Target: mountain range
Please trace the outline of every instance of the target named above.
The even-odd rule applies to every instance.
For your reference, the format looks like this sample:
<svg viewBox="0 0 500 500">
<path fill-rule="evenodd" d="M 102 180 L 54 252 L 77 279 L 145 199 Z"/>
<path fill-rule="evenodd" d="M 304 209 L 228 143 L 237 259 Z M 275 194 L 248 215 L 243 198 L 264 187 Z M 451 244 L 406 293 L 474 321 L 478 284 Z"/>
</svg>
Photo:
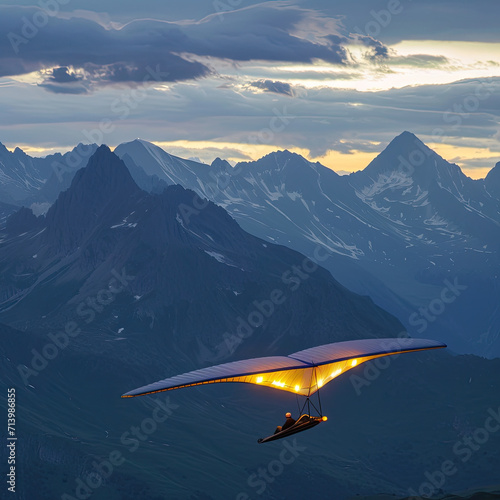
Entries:
<svg viewBox="0 0 500 500">
<path fill-rule="evenodd" d="M 69 499 L 88 494 L 81 485 L 102 483 L 90 490 L 93 498 L 117 500 L 178 498 L 196 500 L 227 498 L 295 498 L 298 491 L 321 497 L 327 491 L 339 499 L 384 492 L 394 497 L 407 497 L 413 489 L 417 492 L 444 460 L 453 460 L 458 470 L 433 492 L 437 494 L 491 485 L 498 480 L 499 451 L 496 433 L 470 454 L 466 467 L 454 449 L 474 437 L 492 413 L 498 414 L 499 361 L 442 352 L 414 353 L 390 359 L 389 365 L 363 364 L 322 391 L 323 410 L 330 417 L 323 427 L 267 448 L 257 444 L 256 438 L 271 432 L 296 402 L 288 395 L 244 384 L 221 384 L 130 400 L 119 398 L 124 391 L 167 376 L 220 362 L 257 356 L 285 354 L 318 344 L 356 338 L 402 336 L 404 325 L 365 296 L 359 296 L 338 283 L 327 270 L 297 251 L 247 233 L 224 208 L 179 185 L 169 185 L 160 192 L 148 193 L 139 187 L 123 161 L 103 145 L 74 176 L 67 190 L 61 192 L 44 216 L 36 217 L 30 209 L 22 208 L 8 218 L 0 247 L 0 400 L 6 400 L 8 387 L 16 387 L 19 431 L 24 439 L 18 441 L 19 476 L 25 479 L 18 483 L 20 498 Z M 291 449 L 293 456 L 262 490 L 252 479 Z M 111 469 L 106 465 L 118 452 L 124 460 Z M 159 407 L 167 418 L 150 428 Z M 6 461 L 8 451 L 4 446 L 0 458 Z M 328 262 L 323 251 L 315 259 Z M 147 429 L 141 438 L 133 429 Z"/>
<path fill-rule="evenodd" d="M 411 334 L 435 336 L 445 340 L 455 352 L 472 353 L 492 357 L 500 355 L 500 291 L 498 287 L 498 248 L 500 241 L 500 164 L 496 165 L 484 180 L 473 180 L 464 175 L 458 166 L 449 163 L 426 146 L 413 134 L 405 132 L 393 140 L 365 169 L 347 176 L 340 176 L 330 169 L 287 151 L 273 153 L 253 162 L 240 163 L 234 167 L 219 158 L 209 165 L 171 155 L 157 146 L 142 140 L 121 144 L 114 152 L 124 161 L 137 185 L 148 192 L 161 193 L 168 185 L 180 185 L 226 209 L 242 228 L 260 238 L 292 248 L 317 261 L 317 256 L 322 254 L 321 264 L 341 283 L 354 292 L 369 296 L 381 307 L 398 317 Z M 97 146 L 81 146 L 59 158 L 47 157 L 54 170 L 45 185 L 25 200 L 27 206 L 47 208 L 61 191 L 67 188 L 78 169 Z M 195 220 L 197 209 L 191 205 L 185 212 L 185 221 Z M 450 297 L 446 303 L 441 300 L 443 294 Z"/>
<path fill-rule="evenodd" d="M 405 132 L 393 140 L 365 170 L 341 177 L 330 169 L 287 151 L 273 153 L 255 162 L 240 163 L 233 168 L 225 160 L 216 159 L 210 167 L 174 157 L 152 144 L 138 140 L 118 146 L 115 151 L 131 169 L 142 166 L 144 171 L 170 184 L 179 183 L 225 208 L 245 230 L 266 240 L 291 247 L 314 259 L 316 254 L 329 255 L 322 263 L 338 281 L 355 292 L 369 296 L 379 305 L 398 317 L 410 332 L 444 338 L 456 352 L 470 352 L 490 357 L 500 355 L 500 320 L 498 278 L 498 247 L 500 243 L 500 191 L 498 187 L 500 164 L 493 168 L 485 180 L 475 181 L 465 176 L 458 166 L 450 164 L 427 147 L 413 134 Z M 444 306 L 438 301 L 450 282 L 458 285 L 463 294 Z"/>
<path fill-rule="evenodd" d="M 276 343 L 286 332 L 289 343 L 301 347 L 313 340 L 318 343 L 328 339 L 346 340 L 350 338 L 380 337 L 385 330 L 395 336 L 403 330 L 402 325 L 379 308 L 368 297 L 359 297 L 336 282 L 328 272 L 300 254 L 283 246 L 271 245 L 247 233 L 220 207 L 207 201 L 190 220 L 185 218 L 196 194 L 177 185 L 169 186 L 160 194 L 148 194 L 136 185 L 124 163 L 104 145 L 91 157 L 87 166 L 76 173 L 69 189 L 62 192 L 44 217 L 35 217 L 29 209 L 21 209 L 10 217 L 0 251 L 1 295 L 0 312 L 4 321 L 15 327 L 29 330 L 55 327 L 75 315 L 75 309 L 82 300 L 107 289 L 111 270 L 126 269 L 129 274 L 137 276 L 129 285 L 133 307 L 136 318 L 143 318 L 146 324 L 160 322 L 162 332 L 175 349 L 182 347 L 197 357 L 207 356 L 211 359 L 232 354 L 227 336 L 234 337 L 238 327 L 252 331 L 254 351 L 277 348 Z M 184 336 L 177 339 L 175 331 L 165 333 L 166 325 L 180 315 L 185 317 Z M 203 349 L 193 343 L 187 332 L 203 332 Z M 250 327 L 252 313 L 258 319 L 264 314 L 266 327 Z M 310 307 L 299 315 L 293 307 L 304 300 Z M 119 330 L 119 322 L 110 315 L 110 332 Z M 280 297 L 274 305 L 269 302 L 274 290 Z M 354 323 L 348 319 L 352 317 L 360 318 Z M 126 312 L 129 322 L 134 319 Z M 53 305 L 48 307 L 47 296 Z M 239 344 L 238 337 L 233 342 Z"/>
</svg>

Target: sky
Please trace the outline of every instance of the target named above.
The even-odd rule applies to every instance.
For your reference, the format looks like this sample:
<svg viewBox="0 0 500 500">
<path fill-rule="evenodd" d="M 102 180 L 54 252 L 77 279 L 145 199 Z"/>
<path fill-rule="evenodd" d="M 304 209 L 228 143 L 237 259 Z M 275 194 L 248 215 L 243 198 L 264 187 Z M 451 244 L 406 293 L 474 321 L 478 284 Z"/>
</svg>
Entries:
<svg viewBox="0 0 500 500">
<path fill-rule="evenodd" d="M 457 163 L 472 178 L 482 178 L 500 159 L 500 57 L 499 2 L 492 0 L 307 0 L 257 2 L 248 0 L 171 0 L 167 2 L 126 0 L 0 0 L 0 142 L 12 149 L 17 146 L 36 157 L 70 149 L 80 142 L 105 143 L 112 147 L 139 137 L 154 142 L 173 154 L 209 162 L 218 156 L 234 162 L 258 158 L 277 149 L 289 149 L 342 173 L 363 169 L 395 136 L 408 129 L 449 161 Z"/>
</svg>

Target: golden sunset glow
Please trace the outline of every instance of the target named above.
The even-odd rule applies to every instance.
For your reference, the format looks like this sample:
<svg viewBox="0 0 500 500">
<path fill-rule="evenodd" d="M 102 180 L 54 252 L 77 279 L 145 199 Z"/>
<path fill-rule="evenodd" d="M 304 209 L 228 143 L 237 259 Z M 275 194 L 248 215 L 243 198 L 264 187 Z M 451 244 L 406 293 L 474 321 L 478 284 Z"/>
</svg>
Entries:
<svg viewBox="0 0 500 500">
<path fill-rule="evenodd" d="M 500 161 L 500 145 L 497 151 L 492 151 L 488 149 L 484 148 L 465 147 L 442 143 L 428 143 L 428 146 L 441 156 L 451 163 L 455 163 L 459 165 L 464 173 L 468 176 L 474 179 L 483 179 L 495 164 Z M 485 162 L 488 166 L 473 168 L 468 168 L 465 166 L 469 160 L 480 160 Z"/>
<path fill-rule="evenodd" d="M 253 145 L 235 142 L 195 141 L 182 140 L 169 142 L 157 141 L 153 143 L 172 154 L 185 158 L 194 157 L 199 157 L 202 162 L 210 163 L 218 156 L 234 163 L 257 160 L 263 156 L 284 148 L 279 145 Z M 494 165 L 500 161 L 500 146 L 495 150 L 479 147 L 456 146 L 452 144 L 428 142 L 428 146 L 449 162 L 458 164 L 466 175 L 474 179 L 484 178 Z M 333 150 L 328 151 L 324 156 L 313 157 L 307 149 L 291 147 L 286 149 L 303 156 L 312 162 L 317 162 L 341 174 L 362 170 L 384 149 L 384 144 L 377 145 L 381 151 L 374 152 L 366 152 L 354 150 L 349 155 Z M 56 153 L 65 153 L 72 147 L 35 147 L 22 144 L 18 146 L 30 156 L 41 157 Z M 486 165 L 473 168 L 466 167 L 468 162 L 481 160 Z M 13 150 L 17 145 L 7 143 L 6 146 Z"/>
</svg>

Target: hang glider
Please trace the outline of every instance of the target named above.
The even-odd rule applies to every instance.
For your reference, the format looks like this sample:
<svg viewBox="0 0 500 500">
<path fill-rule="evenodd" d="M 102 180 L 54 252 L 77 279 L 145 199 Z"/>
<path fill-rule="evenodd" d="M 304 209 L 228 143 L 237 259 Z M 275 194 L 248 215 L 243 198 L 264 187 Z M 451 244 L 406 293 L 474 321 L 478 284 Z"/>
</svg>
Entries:
<svg viewBox="0 0 500 500">
<path fill-rule="evenodd" d="M 136 389 L 123 394 L 123 398 L 140 396 L 160 392 L 208 384 L 237 382 L 254 384 L 260 386 L 286 391 L 309 398 L 322 387 L 344 373 L 365 362 L 381 357 L 416 351 L 444 348 L 445 344 L 432 340 L 404 338 L 390 338 L 386 339 L 371 339 L 340 342 L 314 347 L 285 356 L 277 356 L 256 358 L 227 363 L 190 372 L 162 380 Z"/>
<path fill-rule="evenodd" d="M 265 438 L 258 439 L 258 443 L 260 444 L 284 438 L 299 432 L 302 432 L 311 428 L 327 420 L 327 416 L 311 416 L 308 414 L 302 414 L 295 424 L 287 429 L 277 432 Z"/>
</svg>

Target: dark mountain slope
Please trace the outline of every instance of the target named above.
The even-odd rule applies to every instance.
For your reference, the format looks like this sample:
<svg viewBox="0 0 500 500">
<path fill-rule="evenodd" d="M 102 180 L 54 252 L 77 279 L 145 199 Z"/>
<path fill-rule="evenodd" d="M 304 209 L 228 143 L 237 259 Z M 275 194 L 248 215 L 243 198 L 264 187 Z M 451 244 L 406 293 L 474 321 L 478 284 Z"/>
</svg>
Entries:
<svg viewBox="0 0 500 500">
<path fill-rule="evenodd" d="M 500 205 L 495 192 L 495 168 L 485 181 L 475 181 L 465 176 L 456 165 L 448 163 L 408 131 L 393 140 L 364 171 L 341 177 L 331 170 L 287 151 L 272 153 L 254 162 L 241 163 L 233 167 L 219 158 L 209 166 L 176 158 L 146 141 L 136 141 L 120 145 L 116 150 L 130 168 L 155 174 L 166 183 L 177 182 L 224 207 L 246 231 L 271 242 L 286 245 L 314 259 L 320 254 L 328 257 L 320 262 L 339 282 L 355 292 L 369 296 L 379 305 L 398 317 L 409 330 L 432 336 L 443 336 L 452 348 L 459 352 L 471 352 L 491 357 L 500 355 L 500 318 L 498 304 L 500 298 L 496 277 L 499 266 L 498 253 L 500 241 Z M 429 320 L 419 313 L 438 300 L 450 281 L 466 287 L 464 295 Z"/>
<path fill-rule="evenodd" d="M 399 323 L 376 306 L 370 299 L 353 294 L 337 283 L 328 272 L 291 249 L 267 243 L 245 232 L 222 208 L 197 198 L 195 194 L 178 186 L 171 186 L 160 195 L 145 193 L 136 186 L 124 164 L 103 145 L 90 160 L 88 166 L 77 173 L 70 188 L 62 193 L 44 218 L 23 220 L 23 234 L 10 234 L 0 250 L 1 273 L 4 277 L 1 286 L 3 321 L 24 328 L 56 327 L 70 318 L 87 319 L 84 308 L 78 309 L 80 303 L 108 288 L 115 273 L 125 269 L 127 275 L 134 276 L 112 308 L 101 308 L 111 331 L 119 331 L 121 322 L 138 321 L 153 328 L 176 348 L 183 346 L 199 359 L 227 358 L 247 336 L 251 336 L 253 349 L 268 351 L 344 339 L 377 336 L 394 336 L 404 330 Z"/>
</svg>

